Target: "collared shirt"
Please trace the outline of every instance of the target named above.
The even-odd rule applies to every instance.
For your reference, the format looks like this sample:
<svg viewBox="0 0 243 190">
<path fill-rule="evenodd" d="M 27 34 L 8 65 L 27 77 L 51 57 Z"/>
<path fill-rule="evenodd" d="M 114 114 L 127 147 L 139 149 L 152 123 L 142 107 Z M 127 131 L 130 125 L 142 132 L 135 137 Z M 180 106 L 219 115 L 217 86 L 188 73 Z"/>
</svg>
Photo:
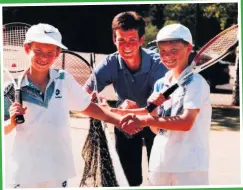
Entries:
<svg viewBox="0 0 243 190">
<path fill-rule="evenodd" d="M 11 159 L 18 166 L 13 176 L 13 182 L 17 184 L 34 183 L 53 180 L 64 180 L 75 176 L 75 170 L 74 166 L 71 146 L 70 131 L 68 122 L 70 110 L 79 110 L 81 111 L 87 108 L 90 103 L 91 96 L 82 89 L 72 76 L 63 70 L 56 70 L 50 69 L 49 75 L 50 79 L 43 96 L 39 89 L 30 82 L 26 76 L 22 84 L 23 106 L 27 107 L 25 118 L 25 122 L 16 126 L 16 134 Z M 5 101 L 7 104 L 8 100 L 6 95 Z M 5 113 L 7 119 L 7 112 L 7 109 Z"/>
<path fill-rule="evenodd" d="M 141 65 L 139 70 L 133 73 L 128 69 L 124 61 L 120 56 L 118 52 L 108 55 L 106 59 L 102 60 L 99 64 L 95 69 L 95 73 L 97 80 L 98 92 L 102 91 L 108 85 L 112 84 L 114 88 L 119 100 L 124 101 L 125 99 L 129 99 L 135 101 L 141 107 L 147 106 L 147 100 L 151 93 L 152 93 L 154 84 L 159 78 L 163 77 L 167 70 L 164 65 L 160 62 L 160 58 L 158 54 L 150 50 L 145 49 L 141 49 Z M 88 90 L 93 90 L 92 84 L 90 80 L 85 85 Z"/>
<path fill-rule="evenodd" d="M 172 94 L 170 99 L 165 102 L 159 109 L 159 114 L 162 116 L 173 116 L 182 114 L 184 109 L 200 109 L 198 114 L 192 127 L 189 131 L 179 131 L 167 130 L 162 133 L 160 131 L 155 137 L 150 158 L 149 167 L 149 171 L 162 172 L 183 172 L 208 170 L 209 160 L 209 133 L 211 122 L 211 118 L 212 110 L 210 102 L 210 91 L 209 86 L 200 74 L 193 74 L 189 80 L 183 84 Z M 171 80 L 172 73 L 169 71 L 162 80 L 157 81 L 154 88 L 156 92 L 164 92 L 170 86 L 172 86 Z M 188 67 L 185 71 L 191 68 Z"/>
</svg>

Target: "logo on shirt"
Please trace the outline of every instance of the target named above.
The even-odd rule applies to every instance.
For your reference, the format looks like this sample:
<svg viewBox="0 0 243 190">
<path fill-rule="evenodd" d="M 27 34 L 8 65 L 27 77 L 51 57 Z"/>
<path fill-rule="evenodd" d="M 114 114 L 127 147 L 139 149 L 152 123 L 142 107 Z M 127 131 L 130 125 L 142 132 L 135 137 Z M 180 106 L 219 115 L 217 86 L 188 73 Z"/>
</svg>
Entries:
<svg viewBox="0 0 243 190">
<path fill-rule="evenodd" d="M 62 98 L 62 96 L 60 94 L 60 90 L 58 89 L 56 89 L 55 96 L 56 94 L 55 98 Z"/>
</svg>

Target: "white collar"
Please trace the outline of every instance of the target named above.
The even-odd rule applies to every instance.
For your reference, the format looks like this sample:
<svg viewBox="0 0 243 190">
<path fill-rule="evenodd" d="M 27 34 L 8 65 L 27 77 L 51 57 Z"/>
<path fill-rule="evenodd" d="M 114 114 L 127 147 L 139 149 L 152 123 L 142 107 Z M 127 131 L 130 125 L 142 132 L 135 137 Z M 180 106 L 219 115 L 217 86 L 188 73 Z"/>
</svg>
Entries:
<svg viewBox="0 0 243 190">
<path fill-rule="evenodd" d="M 60 74 L 59 74 L 58 70 L 50 68 L 49 71 L 49 76 L 50 78 L 49 83 L 58 78 Z M 29 81 L 27 75 L 25 75 L 21 84 L 21 87 L 28 86 L 29 86 Z"/>
<path fill-rule="evenodd" d="M 168 85 L 172 85 L 178 82 L 178 80 L 179 79 L 183 76 L 184 76 L 192 70 L 191 66 L 187 66 L 180 74 L 178 78 L 178 79 L 174 81 L 172 82 L 171 83 L 172 72 L 170 69 L 165 75 L 164 80 L 164 84 Z"/>
</svg>

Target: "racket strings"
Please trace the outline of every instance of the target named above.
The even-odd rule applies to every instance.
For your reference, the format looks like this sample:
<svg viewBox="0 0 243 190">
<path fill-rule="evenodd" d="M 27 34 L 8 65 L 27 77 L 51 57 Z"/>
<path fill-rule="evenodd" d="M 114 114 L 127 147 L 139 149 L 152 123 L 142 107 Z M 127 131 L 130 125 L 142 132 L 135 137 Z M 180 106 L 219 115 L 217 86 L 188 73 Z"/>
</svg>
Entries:
<svg viewBox="0 0 243 190">
<path fill-rule="evenodd" d="M 14 84 L 13 83 L 9 83 L 5 86 L 4 91 L 4 95 L 12 104 L 15 100 L 15 91 Z"/>
<path fill-rule="evenodd" d="M 201 65 L 211 60 L 216 59 L 225 53 L 226 53 L 229 48 L 230 48 L 237 42 L 238 38 L 238 26 L 236 25 L 234 26 L 229 28 L 224 31 L 217 36 L 211 41 L 210 41 L 208 45 L 207 43 L 205 48 L 202 48 L 201 52 L 197 53 L 199 54 L 196 59 L 196 65 Z"/>
<path fill-rule="evenodd" d="M 9 70 L 10 73 L 19 72 L 23 71 L 25 69 L 29 66 L 29 64 L 27 56 L 24 51 L 23 44 L 25 39 L 25 35 L 29 27 L 29 25 L 22 23 L 12 23 L 4 25 L 3 30 L 3 59 L 4 67 Z"/>
<path fill-rule="evenodd" d="M 85 86 L 84 85 L 88 79 L 91 73 L 91 69 L 90 69 L 89 65 L 88 65 L 78 57 L 71 54 L 65 53 L 61 53 L 61 54 L 57 59 L 53 65 L 52 67 L 58 69 L 63 69 L 65 70 L 72 75 L 81 86 Z"/>
<path fill-rule="evenodd" d="M 17 46 L 22 47 L 25 39 L 25 33 L 27 32 L 28 28 L 29 27 L 21 26 L 10 26 L 12 27 L 7 27 L 7 28 L 3 30 L 3 41 L 5 46 L 8 45 L 13 46 Z M 18 38 L 15 37 L 18 36 Z"/>
</svg>

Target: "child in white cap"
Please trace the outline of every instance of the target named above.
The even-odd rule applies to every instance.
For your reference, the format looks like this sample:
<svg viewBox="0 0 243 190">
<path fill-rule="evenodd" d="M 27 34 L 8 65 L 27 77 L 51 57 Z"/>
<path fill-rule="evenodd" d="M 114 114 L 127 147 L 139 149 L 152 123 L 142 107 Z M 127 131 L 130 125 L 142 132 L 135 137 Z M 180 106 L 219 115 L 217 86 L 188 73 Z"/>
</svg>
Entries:
<svg viewBox="0 0 243 190">
<path fill-rule="evenodd" d="M 67 49 L 62 43 L 62 37 L 57 28 L 47 24 L 38 24 L 32 26 L 26 34 L 26 38 L 24 44 L 25 51 L 29 58 L 30 64 L 30 68 L 21 85 L 23 100 L 23 106 L 17 103 L 10 104 L 10 95 L 3 96 L 6 110 L 4 114 L 7 119 L 4 126 L 4 133 L 8 134 L 16 129 L 16 134 L 11 158 L 16 164 L 16 169 L 13 175 L 13 183 L 15 187 L 26 188 L 61 187 L 66 187 L 68 179 L 75 176 L 75 170 L 71 146 L 70 133 L 68 125 L 69 110 L 79 110 L 83 113 L 91 117 L 113 123 L 119 126 L 120 122 L 119 115 L 110 112 L 91 102 L 91 98 L 89 94 L 83 90 L 70 74 L 63 70 L 55 70 L 50 68 L 61 52 L 61 48 Z M 16 124 L 15 119 L 15 115 L 24 115 L 26 121 L 22 124 Z M 11 88 L 12 83 L 6 88 Z"/>
<path fill-rule="evenodd" d="M 136 121 L 134 126 L 130 125 L 121 128 L 131 134 L 135 133 L 140 130 L 136 127 L 140 125 L 141 127 L 150 126 L 153 131 L 157 134 L 154 140 L 149 165 L 149 185 L 154 186 L 160 186 L 205 185 L 209 184 L 208 174 L 209 162 L 209 134 L 211 122 L 211 118 L 212 110 L 210 102 L 210 90 L 209 86 L 203 77 L 199 74 L 192 74 L 166 101 L 162 93 L 171 86 L 176 83 L 179 77 L 189 72 L 191 69 L 188 62 L 188 58 L 191 52 L 193 46 L 191 33 L 188 28 L 180 24 L 171 24 L 162 28 L 157 35 L 157 44 L 160 56 L 162 62 L 169 70 L 164 77 L 160 79 L 155 83 L 154 92 L 147 101 L 159 106 L 158 113 L 155 117 L 147 113 L 146 109 L 134 110 L 113 110 L 114 112 L 123 113 L 136 113 L 133 116 Z"/>
</svg>

